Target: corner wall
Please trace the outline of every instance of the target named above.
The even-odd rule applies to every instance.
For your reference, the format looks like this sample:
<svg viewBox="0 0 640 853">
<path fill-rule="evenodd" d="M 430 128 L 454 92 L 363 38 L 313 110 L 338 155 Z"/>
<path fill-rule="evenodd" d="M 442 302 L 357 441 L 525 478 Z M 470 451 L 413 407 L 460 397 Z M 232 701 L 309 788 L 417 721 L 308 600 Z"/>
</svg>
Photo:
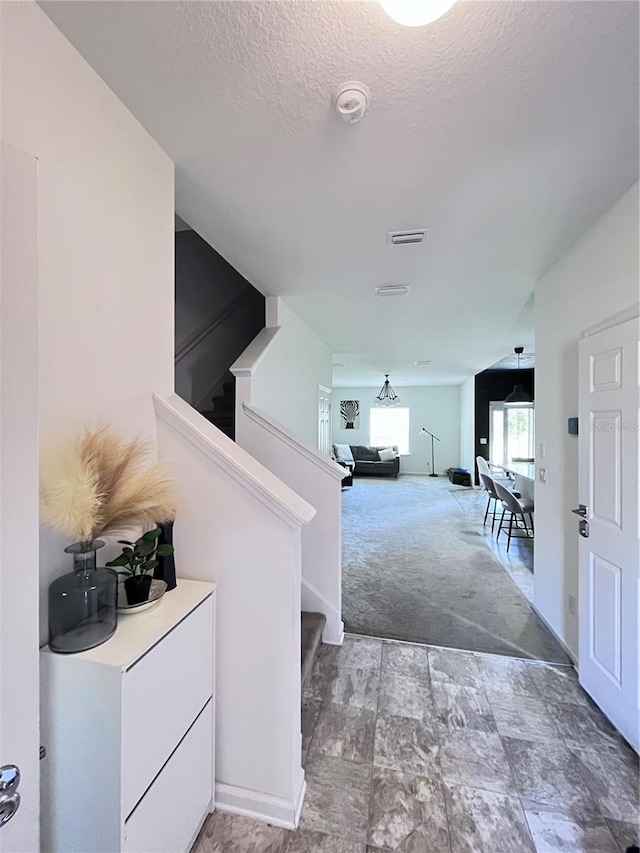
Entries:
<svg viewBox="0 0 640 853">
<path fill-rule="evenodd" d="M 410 426 L 409 455 L 401 458 L 400 473 L 425 474 L 430 473 L 431 451 L 431 441 L 429 436 L 420 435 L 420 429 L 424 427 L 434 433 L 441 441 L 435 443 L 435 463 L 436 473 L 444 473 L 447 468 L 460 466 L 460 392 L 458 386 L 393 387 L 400 398 L 400 405 L 409 407 Z M 356 388 L 335 388 L 332 397 L 332 442 L 354 445 L 370 445 L 370 410 L 375 407 L 375 400 L 380 388 L 364 387 Z M 360 428 L 356 430 L 342 429 L 340 421 L 340 400 L 358 400 L 360 404 Z"/>
<path fill-rule="evenodd" d="M 38 157 L 38 205 L 39 425 L 42 439 L 105 418 L 124 433 L 156 436 L 152 392 L 167 394 L 173 390 L 173 244 L 174 240 L 173 163 L 35 3 L 2 3 L 2 134 L 5 141 Z M 40 548 L 41 643 L 48 640 L 46 591 L 50 580 L 71 569 L 63 538 L 43 529 Z"/>
<path fill-rule="evenodd" d="M 473 481 L 475 468 L 475 377 L 471 376 L 468 380 L 459 386 L 460 430 L 460 466 L 470 471 Z"/>
<path fill-rule="evenodd" d="M 332 358 L 330 349 L 317 337 L 279 297 L 267 297 L 266 313 L 267 327 L 279 327 L 280 331 L 263 357 L 252 372 L 252 391 L 251 404 L 261 409 L 288 428 L 304 443 L 314 448 L 318 448 L 318 405 L 320 384 L 331 389 L 332 373 Z"/>
<path fill-rule="evenodd" d="M 567 432 L 567 418 L 578 415 L 578 342 L 583 331 L 633 306 L 639 298 L 639 259 L 638 183 L 633 188 L 602 217 L 573 249 L 537 284 L 535 297 L 536 367 L 536 464 L 547 469 L 547 483 L 535 482 L 536 534 L 534 569 L 534 603 L 542 615 L 576 657 L 578 648 L 578 615 L 569 611 L 569 598 L 578 599 L 578 542 L 577 521 L 570 511 L 578 503 L 578 440 Z"/>
</svg>

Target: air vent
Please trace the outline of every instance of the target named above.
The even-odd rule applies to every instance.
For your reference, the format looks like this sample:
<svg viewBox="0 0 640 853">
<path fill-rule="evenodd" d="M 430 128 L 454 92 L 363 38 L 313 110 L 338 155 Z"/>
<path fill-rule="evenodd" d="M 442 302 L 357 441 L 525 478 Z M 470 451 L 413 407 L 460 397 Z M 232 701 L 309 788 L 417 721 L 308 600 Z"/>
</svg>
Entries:
<svg viewBox="0 0 640 853">
<path fill-rule="evenodd" d="M 378 297 L 397 296 L 407 296 L 410 292 L 410 285 L 386 285 L 386 286 L 375 287 L 375 292 Z"/>
<path fill-rule="evenodd" d="M 407 231 L 388 232 L 387 237 L 388 244 L 395 245 L 400 245 L 419 244 L 427 241 L 429 236 L 429 229 L 417 229 L 419 230 Z"/>
</svg>

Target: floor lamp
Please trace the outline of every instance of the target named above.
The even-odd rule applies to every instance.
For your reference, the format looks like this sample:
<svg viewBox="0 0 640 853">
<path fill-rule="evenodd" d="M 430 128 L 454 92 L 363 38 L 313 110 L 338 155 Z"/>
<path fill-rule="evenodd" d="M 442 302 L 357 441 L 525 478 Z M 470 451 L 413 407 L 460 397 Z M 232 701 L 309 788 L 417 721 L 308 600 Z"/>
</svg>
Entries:
<svg viewBox="0 0 640 853">
<path fill-rule="evenodd" d="M 435 435 L 423 427 L 420 432 L 423 434 L 428 434 L 431 438 L 431 458 L 432 472 L 428 475 L 431 477 L 438 477 L 438 473 L 435 473 L 434 450 L 434 440 L 439 441 L 441 440 L 435 436 Z"/>
</svg>

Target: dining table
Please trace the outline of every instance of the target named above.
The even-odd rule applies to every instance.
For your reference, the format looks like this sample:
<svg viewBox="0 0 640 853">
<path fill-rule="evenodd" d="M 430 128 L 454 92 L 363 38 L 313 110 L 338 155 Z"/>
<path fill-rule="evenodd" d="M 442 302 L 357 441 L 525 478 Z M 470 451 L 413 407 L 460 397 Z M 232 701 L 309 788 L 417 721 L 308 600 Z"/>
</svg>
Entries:
<svg viewBox="0 0 640 853">
<path fill-rule="evenodd" d="M 507 465 L 500 463 L 491 463 L 492 466 L 502 469 L 513 480 L 514 486 L 514 491 L 519 492 L 523 500 L 534 502 L 535 463 L 524 461 L 512 461 Z"/>
</svg>

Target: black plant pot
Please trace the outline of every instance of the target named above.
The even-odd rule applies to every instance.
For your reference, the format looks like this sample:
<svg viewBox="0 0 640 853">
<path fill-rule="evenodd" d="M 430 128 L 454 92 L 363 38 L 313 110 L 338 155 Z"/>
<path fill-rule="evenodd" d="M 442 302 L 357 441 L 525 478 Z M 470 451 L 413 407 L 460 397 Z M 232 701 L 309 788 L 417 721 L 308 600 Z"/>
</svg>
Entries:
<svg viewBox="0 0 640 853">
<path fill-rule="evenodd" d="M 167 556 L 157 556 L 158 565 L 155 569 L 153 575 L 154 579 L 163 580 L 167 585 L 167 591 L 175 589 L 177 585 L 174 554 Z M 173 533 L 174 521 L 168 521 L 157 525 L 162 530 L 157 541 L 158 545 L 165 544 L 173 546 Z"/>
<path fill-rule="evenodd" d="M 132 576 L 128 577 L 124 582 L 128 605 L 140 604 L 148 600 L 152 579 L 151 575 L 145 574 L 144 575 Z"/>
</svg>

